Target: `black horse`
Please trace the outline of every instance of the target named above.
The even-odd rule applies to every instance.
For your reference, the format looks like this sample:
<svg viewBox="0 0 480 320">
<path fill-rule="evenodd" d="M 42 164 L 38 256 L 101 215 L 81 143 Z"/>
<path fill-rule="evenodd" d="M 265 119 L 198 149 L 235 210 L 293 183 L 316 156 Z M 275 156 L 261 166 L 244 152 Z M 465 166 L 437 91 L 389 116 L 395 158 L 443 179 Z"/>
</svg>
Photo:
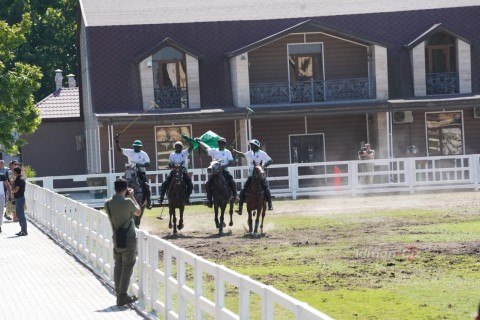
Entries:
<svg viewBox="0 0 480 320">
<path fill-rule="evenodd" d="M 173 228 L 173 234 L 177 234 L 177 227 L 179 231 L 184 228 L 183 217 L 187 197 L 186 192 L 186 185 L 183 178 L 183 172 L 184 168 L 180 165 L 176 165 L 171 171 L 172 179 L 169 187 L 167 192 L 169 211 L 170 220 L 169 221 L 169 229 Z M 176 209 L 178 209 L 180 215 L 179 220 L 177 226 Z"/>
<path fill-rule="evenodd" d="M 210 185 L 211 190 L 212 188 L 212 194 L 215 216 L 215 220 L 216 228 L 219 229 L 219 234 L 223 234 L 223 228 L 226 226 L 224 222 L 224 215 L 227 205 L 230 204 L 229 215 L 230 213 L 230 219 L 229 226 L 233 226 L 233 219 L 232 221 L 234 200 L 232 191 L 223 174 L 223 169 L 219 160 L 213 160 L 210 165 L 207 169 L 208 174 L 212 175 L 212 179 Z M 220 209 L 220 219 L 218 216 Z"/>
<path fill-rule="evenodd" d="M 127 182 L 128 187 L 134 189 L 134 196 L 141 209 L 141 213 L 140 216 L 134 216 L 134 222 L 136 227 L 139 228 L 140 223 L 147 203 L 146 195 L 144 194 L 139 175 L 137 167 L 135 165 L 127 164 L 125 173 L 124 177 Z"/>
<path fill-rule="evenodd" d="M 266 174 L 263 167 L 263 163 L 261 162 L 258 164 L 254 162 L 254 166 L 252 174 L 252 178 L 249 190 L 247 192 L 246 199 L 248 218 L 249 233 L 255 236 L 257 235 L 258 229 L 260 226 L 260 233 L 263 233 L 263 223 L 265 215 L 266 209 L 266 199 L 265 194 L 262 188 L 262 182 L 265 178 Z M 255 226 L 253 229 L 253 218 L 256 214 Z M 260 216 L 261 218 L 261 224 L 260 221 Z"/>
</svg>

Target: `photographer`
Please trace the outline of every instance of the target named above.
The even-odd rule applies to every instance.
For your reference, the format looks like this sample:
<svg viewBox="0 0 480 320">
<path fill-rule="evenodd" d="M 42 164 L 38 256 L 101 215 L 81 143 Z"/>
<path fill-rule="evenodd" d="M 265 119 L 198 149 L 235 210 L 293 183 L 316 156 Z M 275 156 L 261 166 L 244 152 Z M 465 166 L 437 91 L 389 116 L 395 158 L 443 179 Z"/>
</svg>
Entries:
<svg viewBox="0 0 480 320">
<path fill-rule="evenodd" d="M 114 278 L 115 290 L 117 297 L 117 305 L 121 306 L 135 302 L 137 298 L 127 294 L 128 288 L 136 259 L 137 249 L 137 241 L 134 224 L 133 215 L 140 216 L 141 210 L 133 195 L 133 190 L 127 188 L 127 181 L 124 179 L 117 179 L 114 184 L 115 194 L 112 198 L 106 201 L 104 208 L 111 222 L 113 233 L 114 246 L 113 250 L 114 256 Z"/>
<path fill-rule="evenodd" d="M 358 153 L 358 160 L 373 160 L 375 157 L 375 152 L 372 148 L 371 150 L 371 146 L 369 143 L 365 143 L 364 145 Z M 374 172 L 374 163 L 363 163 L 361 164 L 360 165 L 360 172 Z M 360 183 L 363 184 L 373 184 L 373 181 L 374 175 L 372 174 L 360 177 Z"/>
</svg>

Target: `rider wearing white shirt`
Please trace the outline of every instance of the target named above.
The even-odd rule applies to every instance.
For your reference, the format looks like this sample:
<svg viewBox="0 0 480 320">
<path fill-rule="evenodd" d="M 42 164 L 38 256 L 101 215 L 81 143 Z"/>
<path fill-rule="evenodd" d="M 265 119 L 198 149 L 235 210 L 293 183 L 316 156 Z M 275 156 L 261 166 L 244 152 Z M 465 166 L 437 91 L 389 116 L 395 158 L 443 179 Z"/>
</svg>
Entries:
<svg viewBox="0 0 480 320">
<path fill-rule="evenodd" d="M 183 150 L 183 146 L 182 142 L 178 141 L 174 145 L 175 151 L 170 154 L 169 159 L 169 168 L 173 168 L 177 165 L 181 165 L 183 168 L 183 179 L 187 188 L 186 191 L 186 202 L 189 203 L 189 199 L 191 194 L 193 190 L 193 185 L 191 179 L 187 174 L 188 164 L 188 158 L 190 154 L 194 147 L 190 144 L 188 149 Z M 169 187 L 173 178 L 172 172 L 171 171 L 166 180 L 162 184 L 161 189 L 161 193 L 159 203 L 162 204 L 164 200 L 165 193 L 169 190 Z"/>
<path fill-rule="evenodd" d="M 233 197 L 236 198 L 237 194 L 236 185 L 231 174 L 228 170 L 228 166 L 235 164 L 233 158 L 231 151 L 227 149 L 225 149 L 226 145 L 226 138 L 221 138 L 217 141 L 218 145 L 218 148 L 210 148 L 206 145 L 199 143 L 199 146 L 207 151 L 207 154 L 214 160 L 219 160 L 222 167 L 224 176 L 232 191 Z M 213 206 L 212 191 L 211 187 L 212 175 L 210 175 L 208 180 L 206 184 L 207 202 L 207 206 L 211 208 Z"/>
<path fill-rule="evenodd" d="M 115 141 L 118 151 L 122 152 L 128 159 L 128 163 L 136 167 L 139 174 L 139 180 L 143 190 L 146 196 L 147 202 L 147 208 L 150 209 L 152 208 L 151 195 L 150 188 L 146 180 L 146 168 L 150 166 L 150 160 L 148 154 L 144 151 L 140 149 L 144 146 L 140 140 L 135 140 L 132 145 L 134 149 L 121 148 L 119 142 L 119 135 L 115 135 Z"/>
<path fill-rule="evenodd" d="M 266 169 L 273 161 L 266 152 L 260 150 L 260 143 L 257 139 L 253 139 L 249 142 L 251 150 L 245 153 L 232 149 L 233 152 L 243 156 L 247 159 L 249 167 L 249 176 L 242 189 L 240 193 L 239 206 L 237 212 L 240 216 L 242 214 L 243 204 L 246 199 L 246 192 L 249 188 L 251 183 L 253 170 L 253 162 L 258 163 L 263 162 Z M 262 179 L 262 188 L 265 194 L 268 204 L 268 210 L 273 210 L 271 198 L 271 194 L 266 178 Z"/>
</svg>

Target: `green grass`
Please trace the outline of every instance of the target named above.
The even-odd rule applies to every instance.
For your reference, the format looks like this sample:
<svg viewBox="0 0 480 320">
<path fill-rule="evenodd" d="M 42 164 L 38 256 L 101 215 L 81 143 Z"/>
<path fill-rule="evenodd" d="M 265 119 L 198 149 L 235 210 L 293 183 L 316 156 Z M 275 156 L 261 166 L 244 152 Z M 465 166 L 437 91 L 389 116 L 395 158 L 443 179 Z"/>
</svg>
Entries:
<svg viewBox="0 0 480 320">
<path fill-rule="evenodd" d="M 337 319 L 467 319 L 475 309 L 480 297 L 478 286 L 480 278 L 480 256 L 471 252 L 456 252 L 456 248 L 462 248 L 462 243 L 478 241 L 480 234 L 480 215 L 474 214 L 422 210 L 417 212 L 403 211 L 378 212 L 349 215 L 328 214 L 320 217 L 310 216 L 296 217 L 288 216 L 270 216 L 268 222 L 275 227 L 269 234 L 282 233 L 312 235 L 307 241 L 293 237 L 289 244 L 265 248 L 264 243 L 251 251 L 251 256 L 234 258 L 220 262 L 233 269 L 279 289 Z M 415 244 L 416 253 L 403 252 L 409 244 Z M 361 249 L 376 253 L 372 256 L 358 254 Z"/>
</svg>

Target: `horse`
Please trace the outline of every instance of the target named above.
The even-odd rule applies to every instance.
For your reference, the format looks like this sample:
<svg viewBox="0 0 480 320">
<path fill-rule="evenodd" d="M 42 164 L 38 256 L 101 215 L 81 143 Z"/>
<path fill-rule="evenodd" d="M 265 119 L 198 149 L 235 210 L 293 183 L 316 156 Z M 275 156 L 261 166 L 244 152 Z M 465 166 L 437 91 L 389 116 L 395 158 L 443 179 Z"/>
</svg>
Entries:
<svg viewBox="0 0 480 320">
<path fill-rule="evenodd" d="M 134 222 L 136 227 L 139 228 L 140 222 L 147 204 L 147 200 L 146 196 L 143 191 L 141 184 L 140 179 L 138 172 L 138 168 L 134 165 L 126 164 L 126 169 L 124 177 L 127 182 L 128 187 L 134 189 L 134 196 L 141 209 L 141 213 L 140 216 L 134 216 Z"/>
<path fill-rule="evenodd" d="M 232 221 L 234 200 L 232 191 L 225 178 L 223 173 L 223 169 L 221 164 L 219 160 L 212 160 L 212 161 L 207 169 L 208 174 L 212 176 L 210 187 L 212 190 L 212 195 L 214 208 L 216 229 L 219 229 L 219 234 L 223 234 L 223 228 L 226 226 L 224 222 L 224 215 L 227 205 L 230 204 L 229 214 L 230 218 L 229 226 L 233 226 L 233 219 Z M 220 220 L 218 215 L 220 209 Z"/>
<path fill-rule="evenodd" d="M 253 164 L 254 166 L 252 174 L 252 177 L 249 189 L 246 195 L 246 202 L 248 215 L 248 219 L 249 233 L 256 235 L 258 231 L 260 216 L 261 215 L 260 233 L 263 233 L 263 223 L 265 215 L 266 209 L 266 198 L 264 192 L 262 188 L 262 181 L 265 177 L 265 173 L 262 162 L 258 164 L 254 162 Z M 253 217 L 256 213 L 255 227 L 252 226 L 253 222 Z"/>
<path fill-rule="evenodd" d="M 172 179 L 169 187 L 167 191 L 168 204 L 169 208 L 169 228 L 172 229 L 173 227 L 173 234 L 177 234 L 177 229 L 182 230 L 184 226 L 183 219 L 183 215 L 185 207 L 186 201 L 186 186 L 183 177 L 183 169 L 182 165 L 175 165 L 171 171 Z M 176 213 L 176 209 L 179 209 L 180 217 L 178 225 L 177 224 Z"/>
</svg>

